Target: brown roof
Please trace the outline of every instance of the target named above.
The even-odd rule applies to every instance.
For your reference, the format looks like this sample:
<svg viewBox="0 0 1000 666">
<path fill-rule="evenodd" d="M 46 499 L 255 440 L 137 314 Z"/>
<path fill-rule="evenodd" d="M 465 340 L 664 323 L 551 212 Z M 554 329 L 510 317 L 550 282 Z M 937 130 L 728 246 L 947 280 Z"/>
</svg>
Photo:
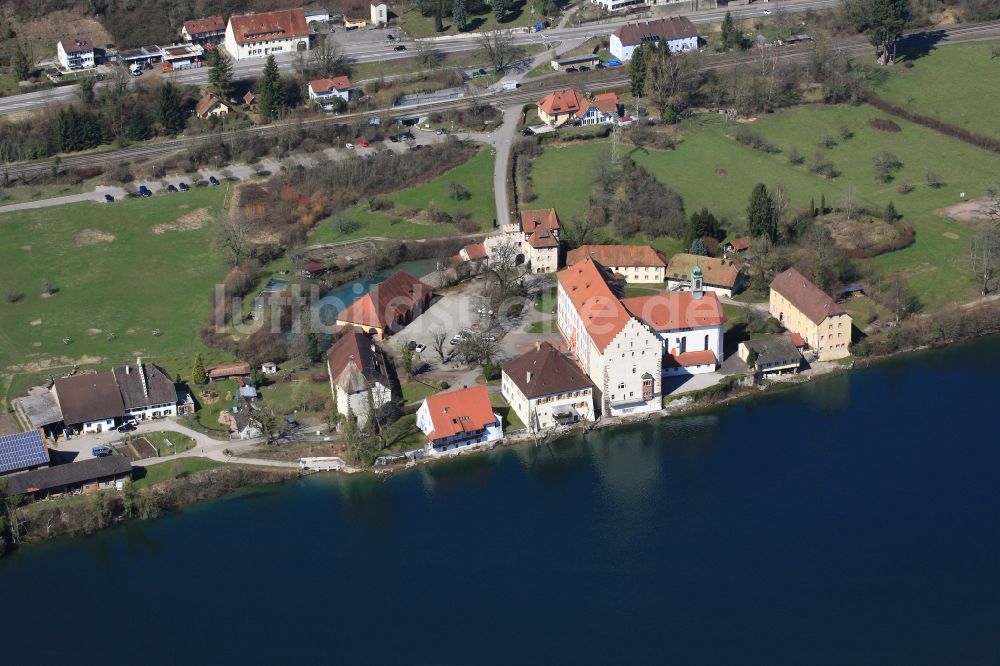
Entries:
<svg viewBox="0 0 1000 666">
<path fill-rule="evenodd" d="M 687 17 L 670 17 L 670 18 L 624 25 L 612 33 L 619 38 L 623 45 L 636 45 L 646 42 L 656 42 L 662 40 L 673 40 L 699 36 L 697 30 L 693 23 Z"/>
<path fill-rule="evenodd" d="M 253 105 L 258 103 L 257 94 L 252 91 L 248 91 L 243 98 L 244 103 L 248 105 Z"/>
<path fill-rule="evenodd" d="M 82 484 L 109 477 L 116 477 L 132 473 L 132 464 L 125 455 L 111 455 L 82 461 L 62 464 L 13 475 L 7 478 L 6 496 L 27 493 L 42 492 Z"/>
<path fill-rule="evenodd" d="M 215 106 L 219 105 L 226 106 L 222 99 L 213 94 L 208 94 L 200 99 L 196 107 L 196 114 L 200 117 L 205 117 Z"/>
<path fill-rule="evenodd" d="M 338 76 L 338 77 L 318 79 L 310 81 L 309 84 L 314 93 L 320 94 L 329 93 L 334 90 L 341 91 L 350 89 L 351 85 L 348 76 Z"/>
<path fill-rule="evenodd" d="M 572 265 L 591 257 L 603 265 L 611 267 L 625 266 L 652 267 L 666 267 L 666 262 L 661 254 L 650 246 L 638 245 L 584 245 L 568 253 L 567 260 L 567 265 Z"/>
<path fill-rule="evenodd" d="M 328 371 L 333 382 L 349 393 L 355 393 L 367 390 L 372 383 L 380 383 L 387 388 L 390 384 L 386 364 L 383 353 L 368 336 L 357 329 L 352 328 L 328 350 Z"/>
<path fill-rule="evenodd" d="M 85 37 L 77 35 L 77 36 L 61 39 L 60 42 L 63 46 L 63 50 L 68 54 L 87 52 L 93 50 L 93 46 L 89 39 Z"/>
<path fill-rule="evenodd" d="M 544 97 L 537 103 L 538 108 L 550 116 L 561 114 L 575 114 L 580 108 L 582 104 L 582 99 L 574 89 L 565 89 L 563 90 L 555 91 Z"/>
<path fill-rule="evenodd" d="M 425 399 L 434 429 L 427 434 L 428 439 L 435 440 L 470 432 L 481 430 L 497 421 L 490 401 L 487 386 L 478 384 L 471 387 L 435 394 Z"/>
<path fill-rule="evenodd" d="M 488 256 L 484 243 L 468 244 L 463 248 L 465 251 L 470 261 L 486 259 Z"/>
<path fill-rule="evenodd" d="M 740 252 L 748 250 L 750 246 L 750 238 L 746 236 L 742 236 L 734 239 L 727 244 L 736 252 Z"/>
<path fill-rule="evenodd" d="M 557 278 L 583 322 L 593 342 L 602 352 L 620 331 L 628 324 L 632 317 L 612 290 L 609 284 L 611 277 L 606 269 L 589 257 L 584 260 L 559 272 Z"/>
<path fill-rule="evenodd" d="M 700 298 L 695 298 L 691 291 L 662 293 L 650 296 L 627 298 L 622 301 L 633 315 L 657 331 L 661 331 L 722 325 L 726 320 L 722 306 L 714 292 L 703 292 Z"/>
<path fill-rule="evenodd" d="M 124 406 L 121 394 L 112 373 L 105 372 L 96 374 L 83 374 L 60 378 L 55 381 L 56 393 L 65 424 L 69 425 L 114 418 L 124 417 Z"/>
<path fill-rule="evenodd" d="M 829 296 L 794 268 L 789 268 L 777 276 L 770 285 L 771 289 L 778 293 L 787 300 L 798 310 L 815 324 L 819 324 L 828 317 L 845 314 L 844 310 Z"/>
<path fill-rule="evenodd" d="M 685 253 L 678 253 L 671 258 L 667 266 L 666 277 L 673 280 L 684 281 L 690 280 L 692 271 L 696 266 L 701 268 L 705 285 L 734 288 L 738 280 L 740 272 L 740 264 L 729 260 Z"/>
<path fill-rule="evenodd" d="M 370 292 L 336 315 L 338 320 L 367 327 L 385 328 L 389 323 L 395 321 L 402 315 L 409 311 L 426 295 L 430 295 L 434 291 L 431 287 L 404 271 L 399 271 L 385 281 L 373 287 Z"/>
<path fill-rule="evenodd" d="M 578 112 L 577 116 L 583 118 L 589 109 L 595 107 L 603 113 L 608 114 L 618 114 L 618 100 L 617 95 L 613 92 L 606 92 L 594 96 L 593 100 L 585 100 Z"/>
<path fill-rule="evenodd" d="M 303 9 L 299 8 L 241 16 L 231 16 L 230 21 L 236 42 L 242 44 L 300 37 L 309 37 Z"/>
<path fill-rule="evenodd" d="M 221 364 L 216 366 L 210 367 L 207 371 L 209 378 L 214 379 L 238 376 L 250 375 L 250 367 L 248 363 L 244 362 L 235 362 L 237 363 Z"/>
<path fill-rule="evenodd" d="M 224 31 L 227 25 L 220 15 L 206 18 L 187 21 L 183 24 L 184 31 L 189 35 L 193 37 L 206 33 Z"/>
<path fill-rule="evenodd" d="M 531 399 L 543 396 L 592 387 L 592 383 L 580 367 L 548 342 L 542 342 L 530 351 L 504 365 L 503 371 L 526 397 Z"/>
<path fill-rule="evenodd" d="M 160 404 L 175 404 L 177 400 L 177 394 L 174 382 L 164 369 L 154 364 L 137 364 L 113 368 L 114 378 L 120 390 L 125 408 L 131 409 Z"/>
<path fill-rule="evenodd" d="M 539 225 L 532 233 L 528 234 L 526 240 L 534 249 L 554 248 L 558 248 L 559 244 L 558 237 L 547 227 Z"/>
<path fill-rule="evenodd" d="M 552 230 L 556 230 L 560 229 L 560 223 L 555 209 L 551 208 L 546 209 L 530 210 L 522 211 L 520 215 L 520 220 L 522 231 L 527 234 L 534 232 L 538 226 L 544 226 Z"/>
</svg>

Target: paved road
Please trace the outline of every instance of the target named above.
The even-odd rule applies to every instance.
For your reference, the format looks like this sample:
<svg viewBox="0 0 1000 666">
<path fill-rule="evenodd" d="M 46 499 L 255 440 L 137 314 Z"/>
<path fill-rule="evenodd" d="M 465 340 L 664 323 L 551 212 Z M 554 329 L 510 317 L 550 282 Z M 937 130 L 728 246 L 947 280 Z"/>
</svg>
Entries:
<svg viewBox="0 0 1000 666">
<path fill-rule="evenodd" d="M 580 26 L 558 27 L 538 33 L 520 33 L 513 36 L 516 45 L 539 45 L 573 39 L 585 40 L 595 36 L 606 35 L 621 25 L 636 20 L 635 17 L 624 17 Z M 74 101 L 78 96 L 78 86 L 70 85 L 0 98 L 0 116 L 40 109 L 51 105 Z M 358 43 L 345 43 L 348 55 L 354 63 L 377 62 L 413 58 L 416 40 L 403 40 L 409 47 L 407 51 L 398 52 L 394 50 L 396 43 L 383 38 L 388 31 L 378 30 L 380 38 Z M 432 43 L 434 50 L 444 54 L 479 50 L 479 38 L 476 33 L 444 36 L 423 41 Z M 779 4 L 785 12 L 794 13 L 830 8 L 839 5 L 843 0 L 784 0 Z M 163 76 L 177 83 L 196 85 L 205 84 L 208 79 L 208 68 L 173 71 Z M 254 79 L 263 68 L 264 59 L 234 61 L 234 79 Z M 771 2 L 766 5 L 756 4 L 728 9 L 738 19 L 758 17 L 775 10 L 779 2 Z M 697 11 L 685 14 L 696 24 L 720 22 L 727 8 Z M 298 61 L 298 55 L 290 53 L 275 56 L 280 70 L 291 71 Z M 334 34 L 334 39 L 342 39 L 342 31 Z M 564 17 L 564 21 L 569 22 L 571 17 Z"/>
</svg>

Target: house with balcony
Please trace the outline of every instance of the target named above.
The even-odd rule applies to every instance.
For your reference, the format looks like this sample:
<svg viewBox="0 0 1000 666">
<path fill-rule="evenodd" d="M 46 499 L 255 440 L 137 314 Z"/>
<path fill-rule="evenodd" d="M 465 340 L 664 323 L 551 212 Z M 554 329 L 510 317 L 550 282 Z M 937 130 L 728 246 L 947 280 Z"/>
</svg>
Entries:
<svg viewBox="0 0 1000 666">
<path fill-rule="evenodd" d="M 312 80 L 308 84 L 308 97 L 314 103 L 324 108 L 328 108 L 341 102 L 346 104 L 349 100 L 351 85 L 349 77 L 345 76 Z"/>
<path fill-rule="evenodd" d="M 439 453 L 467 446 L 480 445 L 499 440 L 503 437 L 502 421 L 500 416 L 494 412 L 486 385 L 475 385 L 470 387 L 442 392 L 426 398 L 416 412 L 416 425 L 427 437 L 429 448 Z"/>
<path fill-rule="evenodd" d="M 64 70 L 76 70 L 93 68 L 96 63 L 94 47 L 88 38 L 80 36 L 62 38 L 57 44 L 57 59 Z"/>
<path fill-rule="evenodd" d="M 578 365 L 549 342 L 536 342 L 534 348 L 503 365 L 501 381 L 501 394 L 526 426 L 529 432 L 537 432 L 555 427 L 596 420 L 594 385 Z"/>
</svg>

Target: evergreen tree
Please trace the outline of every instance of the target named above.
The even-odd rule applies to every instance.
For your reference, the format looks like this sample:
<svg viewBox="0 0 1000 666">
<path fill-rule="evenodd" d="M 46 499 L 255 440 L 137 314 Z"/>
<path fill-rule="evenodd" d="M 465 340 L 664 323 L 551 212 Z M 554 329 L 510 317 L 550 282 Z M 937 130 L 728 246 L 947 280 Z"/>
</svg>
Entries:
<svg viewBox="0 0 1000 666">
<path fill-rule="evenodd" d="M 403 345 L 401 353 L 401 359 L 404 371 L 408 377 L 412 377 L 414 373 L 414 364 L 413 351 L 410 347 L 409 343 Z"/>
<path fill-rule="evenodd" d="M 13 60 L 13 69 L 18 81 L 22 81 L 26 80 L 30 77 L 32 69 L 31 58 L 28 52 L 18 43 Z"/>
<path fill-rule="evenodd" d="M 181 108 L 180 97 L 178 90 L 173 84 L 168 81 L 161 86 L 156 101 L 156 107 L 155 122 L 160 125 L 165 134 L 177 134 L 184 130 L 184 119 Z"/>
<path fill-rule="evenodd" d="M 132 141 L 142 141 L 148 139 L 150 135 L 149 121 L 145 110 L 138 106 L 134 108 L 129 116 L 129 122 L 126 128 L 125 133 L 126 138 Z"/>
<path fill-rule="evenodd" d="M 825 194 L 821 194 L 821 201 L 819 211 L 820 215 L 825 215 L 828 211 L 826 204 L 825 198 Z"/>
<path fill-rule="evenodd" d="M 721 25 L 721 38 L 724 49 L 732 49 L 742 46 L 743 38 L 741 30 L 736 26 L 735 21 L 728 10 Z"/>
<path fill-rule="evenodd" d="M 322 359 L 323 355 L 322 341 L 318 333 L 311 329 L 306 335 L 306 351 L 307 355 L 313 363 L 317 363 Z"/>
<path fill-rule="evenodd" d="M 493 0 L 493 9 L 495 17 L 498 23 L 503 21 L 506 16 L 508 9 L 508 5 L 507 0 Z"/>
<path fill-rule="evenodd" d="M 231 61 L 227 55 L 220 49 L 216 49 L 211 54 L 209 58 L 210 71 L 209 72 L 209 85 L 212 91 L 217 95 L 227 100 L 233 95 L 233 66 Z"/>
<path fill-rule="evenodd" d="M 259 86 L 259 112 L 264 119 L 274 119 L 280 116 L 285 106 L 284 90 L 274 55 L 270 55 L 267 59 Z"/>
<path fill-rule="evenodd" d="M 642 97 L 645 92 L 645 84 L 647 69 L 647 51 L 649 47 L 645 43 L 634 50 L 632 56 L 630 64 L 630 86 L 632 95 L 637 99 Z"/>
<path fill-rule="evenodd" d="M 192 381 L 196 384 L 205 384 L 208 379 L 200 351 L 195 358 L 192 369 Z"/>
<path fill-rule="evenodd" d="M 891 200 L 885 208 L 884 213 L 884 220 L 889 223 L 893 223 L 900 218 L 897 210 L 894 205 L 894 204 Z"/>
<path fill-rule="evenodd" d="M 764 236 L 773 242 L 777 237 L 777 215 L 774 201 L 767 188 L 763 183 L 758 183 L 754 188 L 751 194 L 747 211 L 748 229 L 751 236 L 755 238 Z"/>
<path fill-rule="evenodd" d="M 703 237 L 709 237 L 721 239 L 722 235 L 722 231 L 718 221 L 712 213 L 705 207 L 700 210 L 692 213 L 688 224 L 687 237 L 687 242 L 692 242 Z"/>
<path fill-rule="evenodd" d="M 877 58 L 884 64 L 889 61 L 895 61 L 896 44 L 912 18 L 912 9 L 909 0 L 864 0 L 850 5 L 851 18 L 857 31 L 864 33 L 875 48 Z"/>
<path fill-rule="evenodd" d="M 463 31 L 467 28 L 468 21 L 467 0 L 454 0 L 452 15 L 453 22 L 458 31 Z"/>
<path fill-rule="evenodd" d="M 697 237 L 693 242 L 689 250 L 689 254 L 701 256 L 708 256 L 708 251 L 704 241 L 701 237 Z"/>
</svg>

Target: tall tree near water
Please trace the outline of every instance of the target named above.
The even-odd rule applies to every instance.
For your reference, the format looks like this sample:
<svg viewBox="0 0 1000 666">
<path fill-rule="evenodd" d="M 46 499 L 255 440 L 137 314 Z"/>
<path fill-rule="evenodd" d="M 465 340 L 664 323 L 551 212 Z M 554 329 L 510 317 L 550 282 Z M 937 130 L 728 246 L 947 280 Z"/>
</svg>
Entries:
<svg viewBox="0 0 1000 666">
<path fill-rule="evenodd" d="M 285 107 L 284 90 L 274 55 L 270 55 L 267 59 L 260 82 L 259 105 L 259 112 L 264 119 L 274 119 L 280 116 Z"/>
</svg>

